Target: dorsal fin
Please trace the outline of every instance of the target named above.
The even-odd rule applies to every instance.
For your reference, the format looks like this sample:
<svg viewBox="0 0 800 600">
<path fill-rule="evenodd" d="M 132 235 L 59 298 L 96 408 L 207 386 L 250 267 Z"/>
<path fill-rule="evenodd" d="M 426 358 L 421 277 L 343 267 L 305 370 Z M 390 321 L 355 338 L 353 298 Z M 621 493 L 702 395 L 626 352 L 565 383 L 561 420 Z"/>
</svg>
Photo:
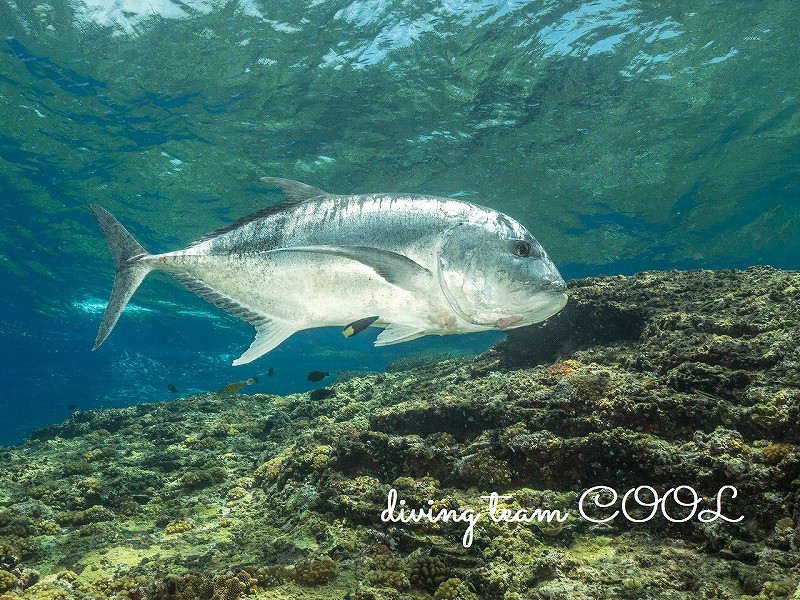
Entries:
<svg viewBox="0 0 800 600">
<path fill-rule="evenodd" d="M 328 194 L 326 192 L 313 186 L 300 182 L 284 178 L 262 177 L 261 181 L 274 186 L 282 190 L 285 195 L 285 202 L 294 203 L 301 202 L 319 196 Z"/>
<path fill-rule="evenodd" d="M 262 181 L 282 190 L 285 195 L 284 201 L 278 204 L 264 208 L 239 219 L 229 224 L 214 230 L 191 243 L 188 247 L 194 246 L 228 232 L 250 222 L 276 213 L 315 197 L 327 195 L 327 192 L 315 187 L 297 181 L 281 178 L 263 177 Z"/>
</svg>

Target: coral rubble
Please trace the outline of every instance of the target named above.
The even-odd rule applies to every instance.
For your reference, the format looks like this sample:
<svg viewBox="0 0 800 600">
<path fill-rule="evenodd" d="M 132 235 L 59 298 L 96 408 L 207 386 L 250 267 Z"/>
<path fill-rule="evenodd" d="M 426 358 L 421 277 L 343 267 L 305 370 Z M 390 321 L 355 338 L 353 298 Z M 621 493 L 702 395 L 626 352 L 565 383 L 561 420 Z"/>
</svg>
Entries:
<svg viewBox="0 0 800 600">
<path fill-rule="evenodd" d="M 570 282 L 570 303 L 559 315 L 540 325 L 511 332 L 508 339 L 478 358 L 444 360 L 412 369 L 343 378 L 326 397 L 204 394 L 125 409 L 75 412 L 69 421 L 40 430 L 21 446 L 0 449 L 0 599 L 153 600 L 179 599 L 300 598 L 504 600 L 587 598 L 701 598 L 798 599 L 800 591 L 800 273 L 759 267 L 741 271 L 648 272 L 629 277 L 600 277 Z M 412 510 L 427 511 L 424 518 L 402 520 Z M 586 496 L 593 486 L 604 486 L 599 495 Z"/>
</svg>

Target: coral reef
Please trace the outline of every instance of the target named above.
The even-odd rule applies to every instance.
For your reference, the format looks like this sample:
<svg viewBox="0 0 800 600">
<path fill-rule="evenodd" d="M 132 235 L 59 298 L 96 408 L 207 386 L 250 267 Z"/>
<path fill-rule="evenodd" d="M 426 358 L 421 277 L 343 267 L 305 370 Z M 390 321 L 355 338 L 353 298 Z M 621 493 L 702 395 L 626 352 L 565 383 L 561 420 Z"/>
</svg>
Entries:
<svg viewBox="0 0 800 600">
<path fill-rule="evenodd" d="M 430 590 L 434 590 L 447 580 L 450 570 L 447 565 L 441 558 L 422 555 L 414 557 L 409 561 L 410 581 L 413 586 Z"/>
<path fill-rule="evenodd" d="M 256 586 L 256 581 L 249 572 L 243 570 L 237 573 L 229 571 L 213 575 L 191 573 L 183 576 L 169 576 L 153 588 L 142 592 L 143 597 L 153 600 L 236 600 L 246 593 L 252 592 Z"/>
<path fill-rule="evenodd" d="M 477 598 L 465 584 L 459 578 L 450 578 L 439 586 L 434 594 L 434 600 L 473 600 Z"/>
<path fill-rule="evenodd" d="M 122 409 L 74 412 L 68 422 L 41 429 L 21 446 L 0 449 L 0 599 L 106 600 L 304 598 L 501 600 L 583 598 L 707 598 L 800 599 L 800 274 L 759 267 L 742 271 L 648 272 L 629 277 L 601 277 L 570 282 L 568 307 L 545 323 L 515 331 L 486 354 L 473 358 L 406 361 L 411 370 L 341 376 L 326 397 L 204 394 Z M 400 519 L 400 511 L 427 510 L 426 517 Z M 598 484 L 606 487 L 595 496 L 584 494 Z M 390 511 L 390 489 L 396 490 L 396 503 Z"/>
<path fill-rule="evenodd" d="M 296 564 L 292 573 L 292 577 L 296 582 L 312 586 L 316 586 L 323 585 L 331 581 L 336 577 L 337 569 L 335 562 L 329 557 L 316 558 L 300 561 Z"/>
</svg>

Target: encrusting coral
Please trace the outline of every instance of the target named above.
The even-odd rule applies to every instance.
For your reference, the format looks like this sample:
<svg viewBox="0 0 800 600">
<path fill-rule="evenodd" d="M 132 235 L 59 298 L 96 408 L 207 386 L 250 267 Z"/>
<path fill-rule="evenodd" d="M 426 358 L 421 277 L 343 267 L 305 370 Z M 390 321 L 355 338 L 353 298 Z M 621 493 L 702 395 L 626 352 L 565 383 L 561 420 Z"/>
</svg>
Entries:
<svg viewBox="0 0 800 600">
<path fill-rule="evenodd" d="M 18 579 L 15 575 L 8 571 L 0 569 L 0 592 L 9 590 L 16 587 Z"/>
<path fill-rule="evenodd" d="M 441 584 L 434 594 L 434 600 L 474 600 L 476 597 L 468 587 L 459 578 L 450 578 Z"/>
</svg>

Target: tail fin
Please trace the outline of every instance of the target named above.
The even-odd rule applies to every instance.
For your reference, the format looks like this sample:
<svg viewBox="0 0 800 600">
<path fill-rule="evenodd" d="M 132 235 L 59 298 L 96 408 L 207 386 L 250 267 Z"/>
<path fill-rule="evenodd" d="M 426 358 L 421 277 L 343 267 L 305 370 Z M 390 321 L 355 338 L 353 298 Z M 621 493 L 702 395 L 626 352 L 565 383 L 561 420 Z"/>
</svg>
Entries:
<svg viewBox="0 0 800 600">
<path fill-rule="evenodd" d="M 115 275 L 111 296 L 106 308 L 95 342 L 92 349 L 98 348 L 108 336 L 115 325 L 128 302 L 151 268 L 149 264 L 140 259 L 150 256 L 147 252 L 133 237 L 115 217 L 99 206 L 90 203 L 89 207 L 93 213 L 107 241 L 115 263 Z"/>
</svg>

